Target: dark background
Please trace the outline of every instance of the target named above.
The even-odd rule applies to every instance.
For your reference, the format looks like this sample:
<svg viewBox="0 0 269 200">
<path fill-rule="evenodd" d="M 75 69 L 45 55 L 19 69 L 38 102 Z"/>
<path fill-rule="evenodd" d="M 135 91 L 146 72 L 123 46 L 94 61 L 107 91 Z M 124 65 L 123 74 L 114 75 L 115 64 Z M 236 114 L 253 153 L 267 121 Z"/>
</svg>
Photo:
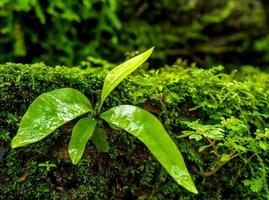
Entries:
<svg viewBox="0 0 269 200">
<path fill-rule="evenodd" d="M 266 67 L 269 60 L 268 1 L 256 0 L 167 0 L 155 1 L 135 0 L 131 1 L 123 0 L 82 0 L 78 1 L 68 0 L 53 0 L 48 1 L 32 0 L 5 0 L 0 2 L 0 63 L 13 62 L 32 63 L 42 61 L 50 65 L 65 65 L 70 66 L 78 64 L 88 56 L 100 57 L 113 62 L 118 62 L 126 56 L 132 56 L 136 50 L 142 51 L 152 46 L 156 48 L 151 61 L 152 66 L 158 67 L 164 64 L 172 64 L 180 57 L 191 62 L 196 62 L 199 66 L 206 67 L 221 64 L 231 68 L 237 67 L 245 64 Z"/>
</svg>

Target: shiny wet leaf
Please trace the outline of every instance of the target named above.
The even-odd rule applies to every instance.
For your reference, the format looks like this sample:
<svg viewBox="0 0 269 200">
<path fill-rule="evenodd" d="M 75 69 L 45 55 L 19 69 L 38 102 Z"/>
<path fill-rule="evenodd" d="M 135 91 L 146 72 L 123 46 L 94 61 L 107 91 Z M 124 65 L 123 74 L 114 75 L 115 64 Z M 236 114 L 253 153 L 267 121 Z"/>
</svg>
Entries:
<svg viewBox="0 0 269 200">
<path fill-rule="evenodd" d="M 167 171 L 174 179 L 177 183 L 193 193 L 197 193 L 197 190 L 187 169 L 182 156 L 177 147 L 168 134 L 159 120 L 155 116 L 148 112 L 140 108 L 134 106 L 128 105 L 122 105 L 113 108 L 101 114 L 101 118 L 105 119 L 109 124 L 113 124 L 125 130 L 133 135 L 143 142 L 162 165 Z"/>
<path fill-rule="evenodd" d="M 154 48 L 152 46 L 152 48 L 139 55 L 135 57 L 130 59 L 111 70 L 106 77 L 104 83 L 101 96 L 101 102 L 99 107 L 99 111 L 100 110 L 102 106 L 104 101 L 113 89 L 125 78 L 131 73 L 134 71 L 141 65 L 146 61 L 151 54 Z"/>
<path fill-rule="evenodd" d="M 16 135 L 12 140 L 11 146 L 14 148 L 22 146 L 39 141 L 50 134 L 56 129 L 65 123 L 85 113 L 92 111 L 92 107 L 89 101 L 82 93 L 77 90 L 69 88 L 63 88 L 61 89 L 57 89 L 50 92 L 45 93 L 37 97 L 32 103 L 23 117 L 20 124 L 19 129 Z"/>
<path fill-rule="evenodd" d="M 68 151 L 73 164 L 77 164 L 80 160 L 82 156 L 85 149 L 87 143 L 93 134 L 97 122 L 96 120 L 89 117 L 87 117 L 79 120 L 74 127 L 72 131 L 71 141 L 70 142 L 68 147 Z"/>
</svg>

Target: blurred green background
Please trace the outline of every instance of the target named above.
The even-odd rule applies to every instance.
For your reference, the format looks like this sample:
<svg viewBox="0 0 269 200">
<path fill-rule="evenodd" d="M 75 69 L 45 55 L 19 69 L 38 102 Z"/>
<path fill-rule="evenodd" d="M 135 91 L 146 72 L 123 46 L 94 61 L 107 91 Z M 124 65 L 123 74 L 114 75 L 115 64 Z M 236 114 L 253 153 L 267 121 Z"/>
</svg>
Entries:
<svg viewBox="0 0 269 200">
<path fill-rule="evenodd" d="M 152 64 L 172 64 L 180 57 L 196 63 L 200 66 L 206 67 L 218 64 L 222 64 L 227 66 L 254 65 L 265 67 L 269 61 L 269 47 L 268 12 L 269 2 L 265 0 L 163 0 L 156 1 L 142 0 L 81 0 L 77 1 L 71 0 L 0 0 L 0 64 L 9 61 L 27 63 L 32 63 L 42 61 L 50 65 L 60 64 L 69 66 L 78 64 L 88 56 L 100 57 L 114 62 L 122 60 L 123 56 L 132 55 L 135 50 L 141 51 L 153 46 L 157 49 L 152 57 Z"/>
</svg>

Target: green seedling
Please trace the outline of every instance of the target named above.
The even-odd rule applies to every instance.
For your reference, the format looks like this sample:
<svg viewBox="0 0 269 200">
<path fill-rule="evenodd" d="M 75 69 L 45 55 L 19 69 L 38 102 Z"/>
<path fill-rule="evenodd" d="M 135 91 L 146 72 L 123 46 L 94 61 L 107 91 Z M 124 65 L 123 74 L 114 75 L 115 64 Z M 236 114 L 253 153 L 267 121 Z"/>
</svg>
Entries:
<svg viewBox="0 0 269 200">
<path fill-rule="evenodd" d="M 41 163 L 37 166 L 42 167 L 44 167 L 45 168 L 47 172 L 51 171 L 52 168 L 56 168 L 56 165 L 51 163 L 49 163 L 49 161 L 44 162 L 46 163 Z"/>
<path fill-rule="evenodd" d="M 126 131 L 142 141 L 161 164 L 177 183 L 193 193 L 197 193 L 197 190 L 188 171 L 181 153 L 164 128 L 161 122 L 152 114 L 138 107 L 131 105 L 120 105 L 112 108 L 100 114 L 103 104 L 108 96 L 122 80 L 144 63 L 152 53 L 153 47 L 143 53 L 131 59 L 116 67 L 108 73 L 104 81 L 100 103 L 94 108 L 88 98 L 78 90 L 70 88 L 64 88 L 58 89 L 42 94 L 35 99 L 29 107 L 22 119 L 16 136 L 12 139 L 11 146 L 15 148 L 39 141 L 43 139 L 65 123 L 83 115 L 87 114 L 87 116 L 80 119 L 75 125 L 72 131 L 71 140 L 68 147 L 68 151 L 73 164 L 77 164 L 80 160 L 83 154 L 87 142 L 91 139 L 98 148 L 104 151 L 108 151 L 109 146 L 107 141 L 107 137 L 104 129 L 100 126 L 105 120 L 113 128 L 117 127 Z"/>
</svg>

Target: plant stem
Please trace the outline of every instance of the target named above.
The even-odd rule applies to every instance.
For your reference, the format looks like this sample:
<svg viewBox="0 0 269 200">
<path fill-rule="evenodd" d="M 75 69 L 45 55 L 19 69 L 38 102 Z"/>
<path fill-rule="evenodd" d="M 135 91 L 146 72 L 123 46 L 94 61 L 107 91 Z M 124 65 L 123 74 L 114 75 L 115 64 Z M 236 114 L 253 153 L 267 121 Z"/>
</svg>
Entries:
<svg viewBox="0 0 269 200">
<path fill-rule="evenodd" d="M 241 154 L 235 154 L 235 151 L 233 151 L 228 155 L 230 155 L 230 159 L 226 161 L 219 161 L 218 166 L 212 170 L 208 172 L 199 172 L 195 167 L 194 169 L 198 174 L 204 177 L 208 177 L 213 175 L 217 172 L 226 164 L 231 160 L 236 157 L 240 155 Z"/>
</svg>

